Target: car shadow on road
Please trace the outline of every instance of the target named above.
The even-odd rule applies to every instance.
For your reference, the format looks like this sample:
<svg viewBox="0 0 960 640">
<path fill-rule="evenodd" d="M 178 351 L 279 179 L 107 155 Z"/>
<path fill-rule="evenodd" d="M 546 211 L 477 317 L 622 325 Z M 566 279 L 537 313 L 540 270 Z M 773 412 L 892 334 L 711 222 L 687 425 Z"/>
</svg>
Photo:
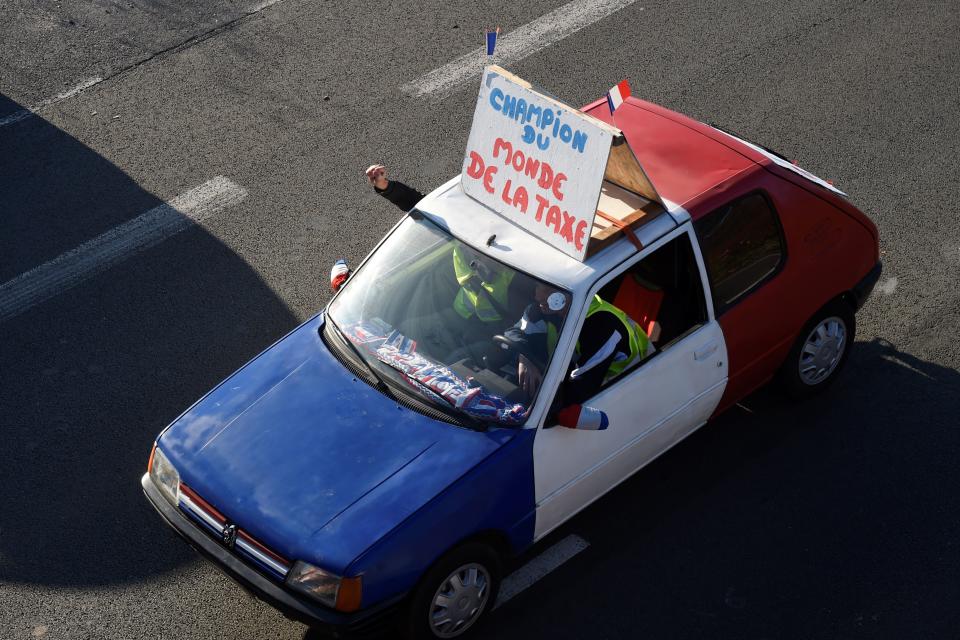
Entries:
<svg viewBox="0 0 960 640">
<path fill-rule="evenodd" d="M 618 487 L 551 536 L 546 545 L 573 532 L 589 541 L 591 547 L 499 611 L 485 628 L 490 637 L 612 638 L 657 637 L 686 638 L 912 636 L 936 622 L 939 633 L 960 621 L 954 605 L 960 586 L 959 538 L 960 434 L 960 374 L 956 369 L 917 358 L 880 338 L 856 344 L 848 365 L 834 385 L 821 396 L 799 404 L 788 401 L 774 388 L 763 388 Z"/>
<path fill-rule="evenodd" d="M 145 580 L 196 558 L 194 554 L 171 534 L 144 498 L 139 484 L 153 440 L 160 430 L 206 391 L 297 323 L 296 317 L 244 259 L 202 227 L 194 226 L 69 290 L 0 323 L 0 486 L 4 487 L 0 518 L 0 582 L 86 587 Z M 108 159 L 37 115 L 0 128 L 0 284 L 162 203 Z M 0 119 L 23 108 L 0 95 Z M 254 193 L 241 206 L 257 206 Z M 200 176 L 186 190 L 214 176 Z"/>
</svg>

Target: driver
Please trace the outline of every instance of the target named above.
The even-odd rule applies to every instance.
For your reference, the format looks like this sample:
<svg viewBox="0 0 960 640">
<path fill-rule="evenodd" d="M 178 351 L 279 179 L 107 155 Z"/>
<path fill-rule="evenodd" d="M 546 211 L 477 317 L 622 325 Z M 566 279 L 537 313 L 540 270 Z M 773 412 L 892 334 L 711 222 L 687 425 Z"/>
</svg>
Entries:
<svg viewBox="0 0 960 640">
<path fill-rule="evenodd" d="M 577 346 L 572 368 L 562 390 L 561 406 L 583 403 L 598 392 L 604 381 L 618 375 L 633 363 L 645 357 L 650 347 L 647 335 L 622 310 L 604 301 L 597 295 L 591 300 Z M 569 309 L 570 295 L 541 283 L 536 286 L 533 301 L 525 310 L 520 320 L 505 333 L 506 337 L 519 345 L 517 372 L 520 386 L 532 399 L 542 382 L 544 369 L 557 344 L 560 326 Z"/>
</svg>

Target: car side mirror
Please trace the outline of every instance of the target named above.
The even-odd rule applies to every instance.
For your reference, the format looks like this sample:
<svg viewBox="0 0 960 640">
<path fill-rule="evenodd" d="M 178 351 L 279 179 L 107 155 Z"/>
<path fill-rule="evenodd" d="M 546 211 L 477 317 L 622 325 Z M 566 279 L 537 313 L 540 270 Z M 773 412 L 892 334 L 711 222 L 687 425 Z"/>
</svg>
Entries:
<svg viewBox="0 0 960 640">
<path fill-rule="evenodd" d="M 562 408 L 556 415 L 558 426 L 580 430 L 604 430 L 608 427 L 609 423 L 607 414 L 601 410 L 592 407 L 576 404 Z"/>
<path fill-rule="evenodd" d="M 334 293 L 338 291 L 349 277 L 351 272 L 344 259 L 338 259 L 332 267 L 330 276 L 331 288 Z"/>
</svg>

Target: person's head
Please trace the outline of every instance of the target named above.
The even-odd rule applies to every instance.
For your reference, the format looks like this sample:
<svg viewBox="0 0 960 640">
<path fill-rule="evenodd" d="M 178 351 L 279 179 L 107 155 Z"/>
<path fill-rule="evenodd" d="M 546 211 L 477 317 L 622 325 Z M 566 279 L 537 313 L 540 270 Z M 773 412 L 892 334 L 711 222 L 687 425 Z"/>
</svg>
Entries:
<svg viewBox="0 0 960 640">
<path fill-rule="evenodd" d="M 470 269 L 480 277 L 480 279 L 486 282 L 492 280 L 498 270 L 496 262 L 490 259 L 464 244 L 462 250 L 464 259 L 467 263 Z"/>
<path fill-rule="evenodd" d="M 550 315 L 563 316 L 567 313 L 570 301 L 568 295 L 549 285 L 538 283 L 535 288 L 534 299 L 540 310 L 545 315 Z"/>
</svg>

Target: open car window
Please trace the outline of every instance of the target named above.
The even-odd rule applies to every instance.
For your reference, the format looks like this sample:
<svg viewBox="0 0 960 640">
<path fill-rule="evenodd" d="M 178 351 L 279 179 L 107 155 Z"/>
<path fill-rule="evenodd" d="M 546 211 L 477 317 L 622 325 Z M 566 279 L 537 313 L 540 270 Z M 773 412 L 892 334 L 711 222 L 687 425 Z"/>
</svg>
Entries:
<svg viewBox="0 0 960 640">
<path fill-rule="evenodd" d="M 511 426 L 524 424 L 536 399 L 521 388 L 516 371 L 519 354 L 534 346 L 496 337 L 509 336 L 533 300 L 535 287 L 544 283 L 462 243 L 423 215 L 409 215 L 352 276 L 327 308 L 329 317 L 355 347 L 368 366 L 395 384 L 390 386 L 448 411 L 452 409 L 482 422 Z M 549 353 L 543 362 L 544 372 L 549 364 Z"/>
<path fill-rule="evenodd" d="M 645 338 L 637 356 L 622 368 L 612 364 L 627 356 L 625 344 L 619 344 L 613 352 L 614 360 L 591 378 L 572 379 L 568 373 L 561 391 L 561 405 L 586 402 L 600 391 L 622 379 L 658 353 L 670 349 L 679 340 L 707 321 L 706 302 L 700 272 L 693 252 L 689 232 L 678 235 L 614 277 L 601 287 L 597 294 L 601 300 L 612 305 L 635 325 Z M 594 349 L 580 349 L 581 345 L 587 345 L 591 342 L 585 332 L 606 325 L 596 322 L 589 324 L 585 321 L 569 369 L 572 374 L 590 363 L 589 357 Z M 610 317 L 612 324 L 619 322 Z"/>
</svg>

